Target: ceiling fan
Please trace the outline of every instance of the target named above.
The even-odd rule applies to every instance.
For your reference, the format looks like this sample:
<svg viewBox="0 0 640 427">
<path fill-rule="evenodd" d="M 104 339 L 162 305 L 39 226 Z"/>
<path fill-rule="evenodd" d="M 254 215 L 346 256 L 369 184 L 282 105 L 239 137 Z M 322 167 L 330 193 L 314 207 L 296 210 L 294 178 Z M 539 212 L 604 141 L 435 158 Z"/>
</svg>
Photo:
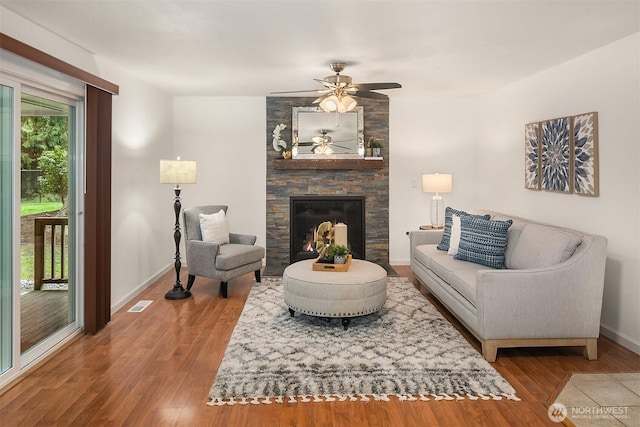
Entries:
<svg viewBox="0 0 640 427">
<path fill-rule="evenodd" d="M 333 153 L 331 146 L 342 148 L 347 150 L 350 148 L 340 145 L 334 143 L 337 142 L 344 142 L 342 141 L 333 141 L 331 136 L 327 135 L 331 131 L 326 129 L 320 129 L 319 131 L 320 135 L 312 137 L 310 142 L 298 142 L 298 146 L 311 146 L 311 152 L 315 154 L 329 154 Z M 348 140 L 343 141 L 347 142 Z"/>
<path fill-rule="evenodd" d="M 372 91 L 379 90 L 401 88 L 402 86 L 398 83 L 361 83 L 363 84 L 352 83 L 352 77 L 339 74 L 345 69 L 346 63 L 335 62 L 330 64 L 331 70 L 335 72 L 335 75 L 328 76 L 323 79 L 313 79 L 325 87 L 321 89 L 297 91 L 271 92 L 275 94 L 294 93 L 315 92 L 322 95 L 312 102 L 319 105 L 325 112 L 345 112 L 353 110 L 356 106 L 357 102 L 354 98 L 360 97 L 364 98 L 383 99 L 389 98 L 387 95 Z"/>
</svg>

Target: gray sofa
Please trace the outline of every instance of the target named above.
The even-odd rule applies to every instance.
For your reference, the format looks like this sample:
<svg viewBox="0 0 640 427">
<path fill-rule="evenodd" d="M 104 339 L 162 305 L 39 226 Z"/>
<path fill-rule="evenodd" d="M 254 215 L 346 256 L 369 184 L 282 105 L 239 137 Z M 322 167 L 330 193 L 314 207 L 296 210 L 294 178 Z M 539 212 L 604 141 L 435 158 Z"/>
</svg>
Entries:
<svg viewBox="0 0 640 427">
<path fill-rule="evenodd" d="M 508 229 L 504 269 L 497 269 L 471 262 L 457 259 L 437 247 L 442 238 L 442 231 L 426 230 L 410 232 L 411 265 L 416 285 L 423 286 L 448 308 L 481 343 L 483 355 L 488 362 L 496 361 L 497 348 L 545 346 L 585 346 L 585 357 L 591 360 L 597 359 L 597 340 L 599 333 L 606 255 L 606 239 L 600 236 L 539 223 L 526 219 L 491 211 L 475 211 L 474 214 L 488 214 L 493 221 L 510 219 L 514 222 Z"/>
</svg>

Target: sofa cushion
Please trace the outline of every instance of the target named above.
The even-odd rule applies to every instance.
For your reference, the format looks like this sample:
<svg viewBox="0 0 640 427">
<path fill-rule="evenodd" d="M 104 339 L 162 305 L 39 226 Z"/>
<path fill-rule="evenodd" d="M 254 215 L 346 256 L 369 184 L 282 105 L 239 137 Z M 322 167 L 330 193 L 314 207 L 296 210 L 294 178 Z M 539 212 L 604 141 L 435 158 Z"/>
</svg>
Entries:
<svg viewBox="0 0 640 427">
<path fill-rule="evenodd" d="M 470 262 L 464 262 L 460 260 L 455 260 L 455 257 L 448 256 L 444 254 L 433 258 L 432 257 L 430 268 L 435 274 L 448 283 L 451 284 L 452 278 L 454 273 L 467 270 L 476 271 L 480 269 L 487 269 L 478 264 Z"/>
<path fill-rule="evenodd" d="M 486 269 L 486 267 L 479 264 L 471 263 L 465 263 L 474 266 L 473 268 L 458 269 L 452 273 L 449 284 L 468 300 L 476 308 L 476 295 L 477 273 L 478 270 Z"/>
<path fill-rule="evenodd" d="M 433 260 L 441 257 L 450 258 L 447 254 L 442 252 L 438 250 L 435 244 L 429 244 L 425 245 L 419 245 L 414 248 L 414 256 L 415 260 L 421 264 L 426 268 L 431 269 L 433 264 Z"/>
<path fill-rule="evenodd" d="M 200 227 L 203 241 L 211 243 L 224 244 L 229 243 L 229 232 L 225 212 L 222 208 L 219 212 L 210 214 L 199 214 Z"/>
<path fill-rule="evenodd" d="M 443 235 L 440 244 L 436 247 L 440 250 L 444 251 L 448 251 L 450 243 L 452 222 L 452 217 L 454 214 L 460 216 L 475 216 L 477 215 L 472 215 L 464 211 L 457 210 L 450 207 L 445 208 L 445 217 Z M 478 215 L 477 217 L 488 219 L 490 218 L 490 215 Z"/>
<path fill-rule="evenodd" d="M 513 222 L 508 231 L 507 244 L 505 255 L 505 266 L 510 269 L 510 261 L 513 251 L 517 246 L 517 242 L 523 229 L 529 223 L 517 218 L 512 219 Z M 491 220 L 492 219 L 497 219 L 492 216 Z M 511 218 L 505 218 L 506 220 Z"/>
<path fill-rule="evenodd" d="M 505 254 L 507 243 L 507 236 L 508 230 L 513 221 L 509 219 L 505 221 L 491 220 L 467 215 L 461 217 L 461 237 L 458 254 L 454 256 L 455 259 L 468 261 L 499 269 L 505 268 Z"/>
<path fill-rule="evenodd" d="M 479 264 L 457 260 L 453 257 L 447 255 L 440 251 L 435 251 L 440 253 L 431 258 L 430 267 L 431 271 L 443 280 L 456 292 L 460 294 L 472 304 L 475 306 L 475 295 L 476 271 L 488 268 Z"/>
<path fill-rule="evenodd" d="M 518 239 L 514 246 L 507 266 L 512 269 L 526 269 L 544 267 L 557 264 L 571 257 L 583 238 L 579 234 L 568 230 L 532 223 L 528 223 L 522 230 Z"/>
</svg>

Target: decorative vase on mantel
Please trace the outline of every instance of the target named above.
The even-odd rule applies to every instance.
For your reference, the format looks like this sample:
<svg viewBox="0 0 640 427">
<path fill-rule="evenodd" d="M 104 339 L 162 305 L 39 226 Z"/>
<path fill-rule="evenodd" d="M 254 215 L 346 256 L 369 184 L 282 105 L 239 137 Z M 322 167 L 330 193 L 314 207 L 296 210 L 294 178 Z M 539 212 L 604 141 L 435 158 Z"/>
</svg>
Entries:
<svg viewBox="0 0 640 427">
<path fill-rule="evenodd" d="M 291 150 L 284 150 L 280 153 L 282 153 L 282 158 L 285 159 L 290 159 L 292 158 L 292 154 Z"/>
</svg>

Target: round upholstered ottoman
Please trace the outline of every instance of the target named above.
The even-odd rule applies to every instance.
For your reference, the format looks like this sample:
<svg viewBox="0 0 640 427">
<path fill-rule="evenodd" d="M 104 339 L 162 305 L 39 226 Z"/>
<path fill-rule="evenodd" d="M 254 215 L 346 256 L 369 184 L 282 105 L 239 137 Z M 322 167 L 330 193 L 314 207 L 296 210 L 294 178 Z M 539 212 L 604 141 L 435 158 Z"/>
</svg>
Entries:
<svg viewBox="0 0 640 427">
<path fill-rule="evenodd" d="M 283 277 L 284 300 L 288 306 L 292 318 L 296 312 L 312 316 L 332 318 L 341 318 L 345 331 L 348 327 L 351 317 L 362 316 L 376 312 L 383 306 L 386 300 L 387 276 L 386 270 L 378 265 L 367 261 L 353 259 L 347 272 L 315 271 L 311 268 L 314 260 L 300 261 L 290 265 L 284 270 Z"/>
</svg>

